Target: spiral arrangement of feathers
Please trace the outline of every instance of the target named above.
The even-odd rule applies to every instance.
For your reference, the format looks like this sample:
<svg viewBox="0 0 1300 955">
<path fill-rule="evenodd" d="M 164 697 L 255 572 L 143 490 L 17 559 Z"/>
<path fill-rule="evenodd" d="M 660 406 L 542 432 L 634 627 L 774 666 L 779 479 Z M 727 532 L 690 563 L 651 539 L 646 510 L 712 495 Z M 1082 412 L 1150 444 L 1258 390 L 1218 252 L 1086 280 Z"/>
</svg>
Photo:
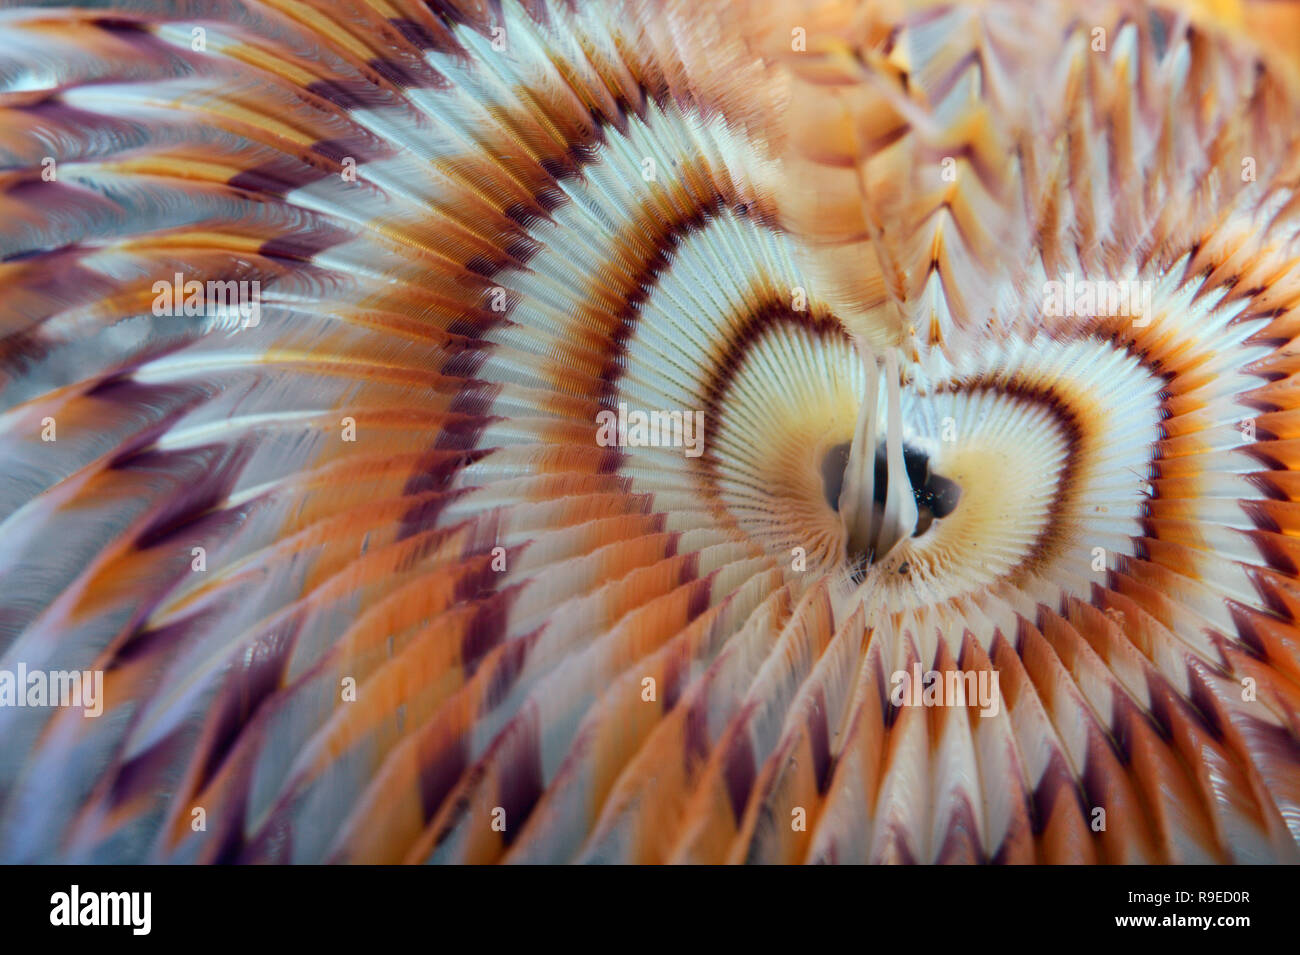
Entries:
<svg viewBox="0 0 1300 955">
<path fill-rule="evenodd" d="M 0 860 L 30 862 L 1243 862 L 1300 861 L 1300 9 L 1263 2 L 819 0 L 115 0 L 0 8 L 0 672 L 102 674 L 102 713 L 0 696 Z"/>
</svg>

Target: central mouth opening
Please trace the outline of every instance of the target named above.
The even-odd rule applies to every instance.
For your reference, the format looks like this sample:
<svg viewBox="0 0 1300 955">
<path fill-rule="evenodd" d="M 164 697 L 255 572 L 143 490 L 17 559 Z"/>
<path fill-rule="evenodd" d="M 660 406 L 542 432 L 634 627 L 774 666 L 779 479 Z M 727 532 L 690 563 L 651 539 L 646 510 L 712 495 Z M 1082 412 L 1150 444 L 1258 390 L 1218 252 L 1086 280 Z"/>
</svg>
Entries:
<svg viewBox="0 0 1300 955">
<path fill-rule="evenodd" d="M 932 471 L 928 456 L 924 450 L 905 443 L 903 447 L 904 466 L 917 511 L 916 523 L 910 536 L 918 537 L 927 531 L 934 520 L 948 516 L 955 510 L 961 495 L 961 488 L 957 483 Z M 822 460 L 822 481 L 827 504 L 838 514 L 852 443 L 844 442 L 831 448 Z M 888 488 L 888 470 L 886 444 L 879 442 L 874 457 L 874 473 L 872 501 L 873 520 L 878 521 L 883 518 Z M 849 554 L 850 558 L 866 556 L 862 554 Z"/>
<path fill-rule="evenodd" d="M 857 343 L 867 380 L 852 441 L 832 447 L 822 462 L 823 489 L 828 503 L 840 516 L 845 529 L 846 558 L 855 568 L 855 575 L 860 577 L 871 563 L 881 561 L 900 541 L 923 534 L 936 521 L 955 510 L 962 491 L 954 481 L 932 472 L 927 452 L 903 441 L 901 413 L 900 381 L 897 354 L 886 351 L 884 365 L 884 437 L 878 440 L 878 409 L 881 403 L 880 373 L 876 357 L 864 343 Z"/>
</svg>

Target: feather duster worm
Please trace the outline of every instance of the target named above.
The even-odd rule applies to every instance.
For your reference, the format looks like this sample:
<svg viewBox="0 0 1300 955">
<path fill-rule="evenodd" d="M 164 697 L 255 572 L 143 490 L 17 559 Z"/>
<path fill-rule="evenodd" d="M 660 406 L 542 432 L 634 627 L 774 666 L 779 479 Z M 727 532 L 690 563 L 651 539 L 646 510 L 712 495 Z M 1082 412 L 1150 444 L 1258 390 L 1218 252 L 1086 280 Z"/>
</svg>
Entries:
<svg viewBox="0 0 1300 955">
<path fill-rule="evenodd" d="M 1300 390 L 1300 95 L 1296 11 L 1274 4 L 919 2 L 692 3 L 432 0 L 118 0 L 0 14 L 0 678 L 0 859 L 11 861 L 1237 862 L 1300 857 Z M 99 716 L 54 696 L 91 695 L 100 678 Z"/>
</svg>

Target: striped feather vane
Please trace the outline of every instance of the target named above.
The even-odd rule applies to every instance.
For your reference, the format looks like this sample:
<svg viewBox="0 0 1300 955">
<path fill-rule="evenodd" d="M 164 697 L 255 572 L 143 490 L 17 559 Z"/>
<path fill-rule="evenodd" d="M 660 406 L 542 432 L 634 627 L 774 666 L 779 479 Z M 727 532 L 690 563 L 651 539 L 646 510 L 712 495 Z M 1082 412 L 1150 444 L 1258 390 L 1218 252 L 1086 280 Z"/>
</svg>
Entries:
<svg viewBox="0 0 1300 955">
<path fill-rule="evenodd" d="M 1300 442 L 1300 49 L 1300 16 L 1274 3 L 1029 2 L 524 0 L 115 0 L 0 9 L 0 697 L 3 672 L 102 671 L 102 715 L 71 707 L 0 705 L 0 861 L 228 862 L 1247 862 L 1300 860 Z"/>
</svg>

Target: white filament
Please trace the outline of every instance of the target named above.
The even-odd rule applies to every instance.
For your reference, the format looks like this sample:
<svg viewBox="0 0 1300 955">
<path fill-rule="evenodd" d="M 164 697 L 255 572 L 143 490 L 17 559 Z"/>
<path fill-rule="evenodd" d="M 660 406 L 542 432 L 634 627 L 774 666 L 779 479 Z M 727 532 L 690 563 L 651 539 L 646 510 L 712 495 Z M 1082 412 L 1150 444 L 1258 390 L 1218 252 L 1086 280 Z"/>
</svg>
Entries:
<svg viewBox="0 0 1300 955">
<path fill-rule="evenodd" d="M 864 366 L 866 385 L 857 418 L 839 501 L 839 512 L 845 528 L 847 554 L 864 554 L 868 564 L 881 560 L 900 542 L 912 533 L 918 517 L 914 494 L 906 472 L 903 450 L 900 387 L 897 354 L 891 349 L 885 353 L 885 381 L 886 487 L 884 508 L 875 504 L 875 466 L 878 417 L 881 409 L 878 359 L 865 342 L 858 340 L 856 344 Z"/>
</svg>

